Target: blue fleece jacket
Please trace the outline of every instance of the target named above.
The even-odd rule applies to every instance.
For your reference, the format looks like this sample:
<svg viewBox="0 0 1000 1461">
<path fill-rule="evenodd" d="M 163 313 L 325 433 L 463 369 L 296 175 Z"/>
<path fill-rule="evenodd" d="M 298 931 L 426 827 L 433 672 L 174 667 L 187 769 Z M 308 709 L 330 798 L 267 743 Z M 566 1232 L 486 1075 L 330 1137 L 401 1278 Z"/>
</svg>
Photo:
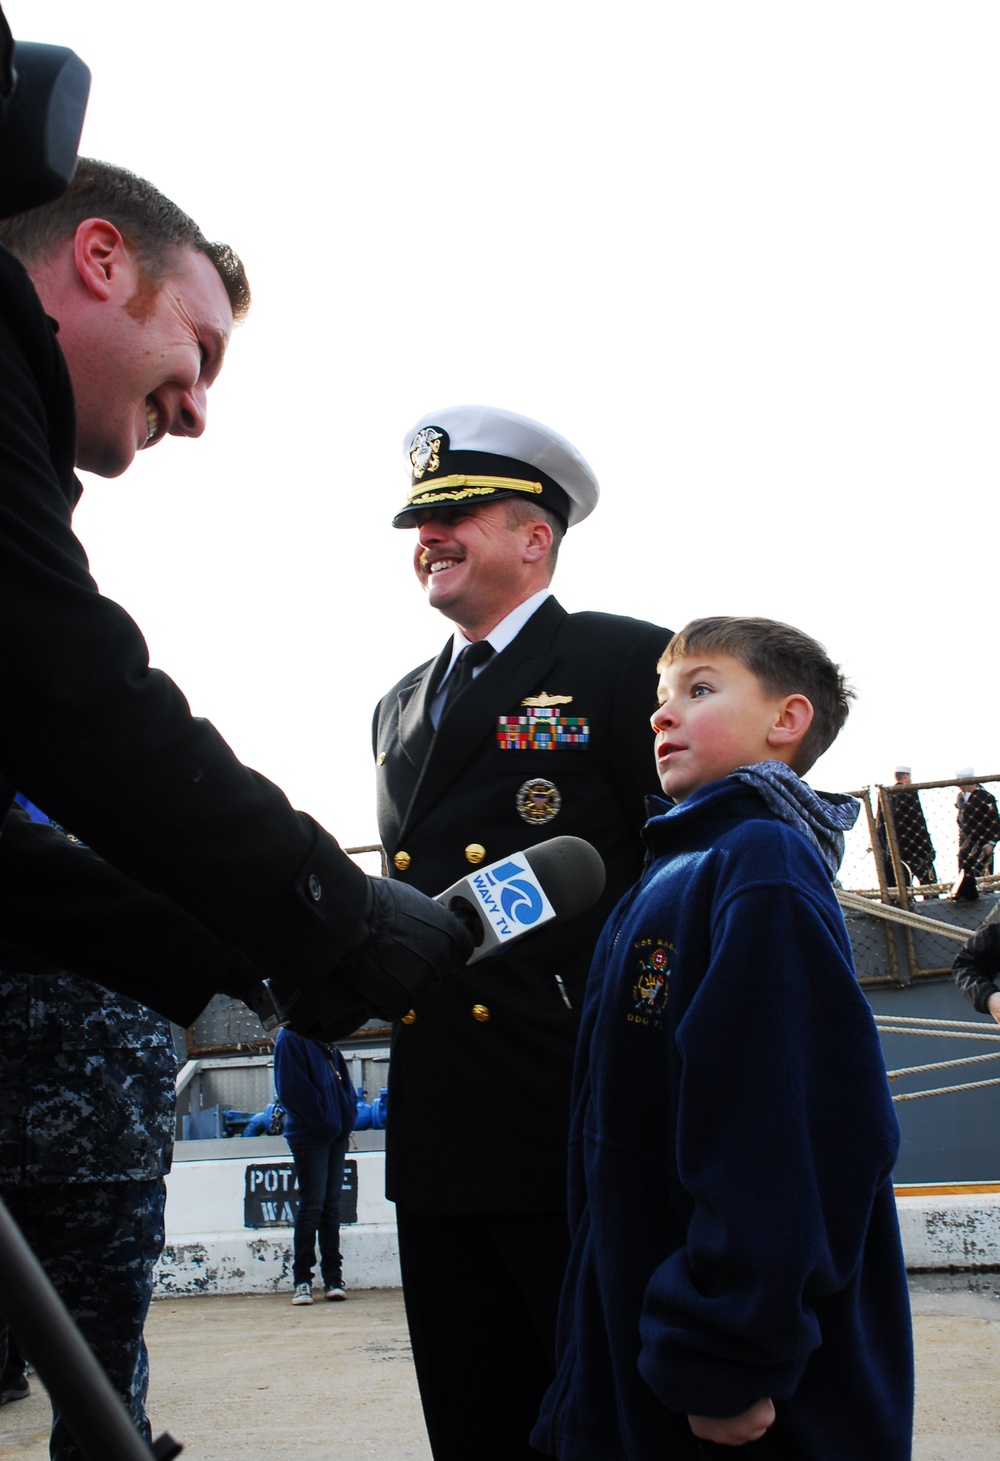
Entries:
<svg viewBox="0 0 1000 1461">
<path fill-rule="evenodd" d="M 356 1093 L 342 1054 L 336 1046 L 327 1046 L 282 1028 L 276 1037 L 274 1051 L 274 1074 L 276 1094 L 287 1112 L 283 1134 L 291 1147 L 312 1148 L 327 1146 L 354 1129 L 356 1114 Z"/>
<path fill-rule="evenodd" d="M 777 818 L 754 789 L 729 777 L 704 787 L 676 807 L 657 801 L 645 834 L 651 854 L 642 880 L 619 904 L 602 933 L 590 975 L 577 1056 L 570 1161 L 571 1253 L 559 1320 L 557 1377 L 547 1395 L 531 1443 L 564 1461 L 647 1461 L 701 1454 L 685 1417 L 735 1415 L 770 1395 L 777 1417 L 764 1439 L 745 1448 L 746 1454 L 809 1461 L 907 1461 L 912 1427 L 912 1354 L 908 1295 L 891 1182 L 899 1135 L 873 1018 L 856 980 L 845 925 L 819 854 L 801 833 Z"/>
</svg>

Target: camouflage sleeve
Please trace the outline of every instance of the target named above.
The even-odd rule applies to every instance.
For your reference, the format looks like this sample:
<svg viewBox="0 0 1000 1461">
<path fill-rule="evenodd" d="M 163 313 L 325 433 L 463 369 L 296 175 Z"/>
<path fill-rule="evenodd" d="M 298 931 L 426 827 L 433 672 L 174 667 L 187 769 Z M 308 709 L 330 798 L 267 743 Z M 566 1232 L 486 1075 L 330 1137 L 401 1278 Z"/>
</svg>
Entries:
<svg viewBox="0 0 1000 1461">
<path fill-rule="evenodd" d="M 999 992 L 996 977 L 1000 970 L 1000 923 L 993 922 L 984 924 L 962 947 L 953 963 L 953 975 L 956 986 L 979 1013 L 988 1013 L 987 1002 L 992 994 Z"/>
<path fill-rule="evenodd" d="M 4 1047 L 0 1059 L 0 1182 L 39 1184 L 143 1182 L 163 1176 L 169 1170 L 173 1144 L 177 1062 L 169 1025 L 144 1006 L 87 980 L 64 973 L 41 975 L 3 970 L 0 974 L 0 1004 L 4 1011 Z"/>
</svg>

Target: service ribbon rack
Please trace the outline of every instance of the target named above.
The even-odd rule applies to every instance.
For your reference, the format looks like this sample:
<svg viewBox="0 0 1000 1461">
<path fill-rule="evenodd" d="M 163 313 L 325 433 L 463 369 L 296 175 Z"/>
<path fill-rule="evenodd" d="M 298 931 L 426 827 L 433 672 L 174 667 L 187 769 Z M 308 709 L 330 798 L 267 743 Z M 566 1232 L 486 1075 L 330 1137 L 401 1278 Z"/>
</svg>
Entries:
<svg viewBox="0 0 1000 1461">
<path fill-rule="evenodd" d="M 532 708 L 525 714 L 498 717 L 496 735 L 500 750 L 553 750 L 571 748 L 585 748 L 589 742 L 589 719 L 584 716 L 569 716 L 557 714 L 554 709 Z"/>
</svg>

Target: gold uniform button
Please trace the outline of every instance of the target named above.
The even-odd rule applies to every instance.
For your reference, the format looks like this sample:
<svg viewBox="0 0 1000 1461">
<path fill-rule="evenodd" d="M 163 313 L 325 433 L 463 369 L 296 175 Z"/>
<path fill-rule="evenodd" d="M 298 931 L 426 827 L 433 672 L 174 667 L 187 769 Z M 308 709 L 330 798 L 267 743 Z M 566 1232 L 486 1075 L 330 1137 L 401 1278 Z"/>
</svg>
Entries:
<svg viewBox="0 0 1000 1461">
<path fill-rule="evenodd" d="M 417 1017 L 416 1013 L 413 1009 L 409 1009 L 401 1018 L 401 1023 L 405 1025 L 411 1025 L 415 1023 Z"/>
<path fill-rule="evenodd" d="M 475 843 L 468 845 L 465 849 L 465 856 L 468 862 L 473 865 L 478 865 L 484 861 L 486 854 L 485 848 L 480 844 Z"/>
<path fill-rule="evenodd" d="M 401 850 L 396 853 L 393 858 L 394 867 L 399 871 L 406 871 L 411 864 L 411 856 L 406 852 Z"/>
<path fill-rule="evenodd" d="M 478 1022 L 483 1023 L 487 1022 L 492 1018 L 488 1007 L 481 1004 L 475 1004 L 471 1009 L 472 1017 Z"/>
<path fill-rule="evenodd" d="M 379 752 L 378 761 L 378 765 L 384 765 L 386 758 L 386 751 Z"/>
</svg>

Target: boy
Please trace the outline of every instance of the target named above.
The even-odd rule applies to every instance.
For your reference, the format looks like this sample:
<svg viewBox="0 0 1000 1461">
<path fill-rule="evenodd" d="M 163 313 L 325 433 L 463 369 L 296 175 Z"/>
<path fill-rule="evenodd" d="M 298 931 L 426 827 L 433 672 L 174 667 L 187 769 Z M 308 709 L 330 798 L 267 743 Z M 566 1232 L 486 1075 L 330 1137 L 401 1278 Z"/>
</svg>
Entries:
<svg viewBox="0 0 1000 1461">
<path fill-rule="evenodd" d="M 601 935 L 590 976 L 577 1056 L 570 1161 L 572 1253 L 561 1300 L 558 1375 L 547 1395 L 531 1443 L 563 1461 L 661 1461 L 754 1442 L 753 1454 L 807 1461 L 903 1461 L 911 1455 L 912 1361 L 908 1296 L 890 1176 L 900 1140 L 873 1020 L 855 978 L 848 935 L 831 886 L 858 804 L 848 797 L 820 796 L 799 779 L 842 728 L 851 693 L 819 644 L 795 629 L 765 619 L 696 620 L 672 639 L 660 663 L 659 708 L 652 718 L 659 781 L 675 807 L 655 799 L 645 835 L 650 854 L 642 880 L 619 904 Z"/>
</svg>

